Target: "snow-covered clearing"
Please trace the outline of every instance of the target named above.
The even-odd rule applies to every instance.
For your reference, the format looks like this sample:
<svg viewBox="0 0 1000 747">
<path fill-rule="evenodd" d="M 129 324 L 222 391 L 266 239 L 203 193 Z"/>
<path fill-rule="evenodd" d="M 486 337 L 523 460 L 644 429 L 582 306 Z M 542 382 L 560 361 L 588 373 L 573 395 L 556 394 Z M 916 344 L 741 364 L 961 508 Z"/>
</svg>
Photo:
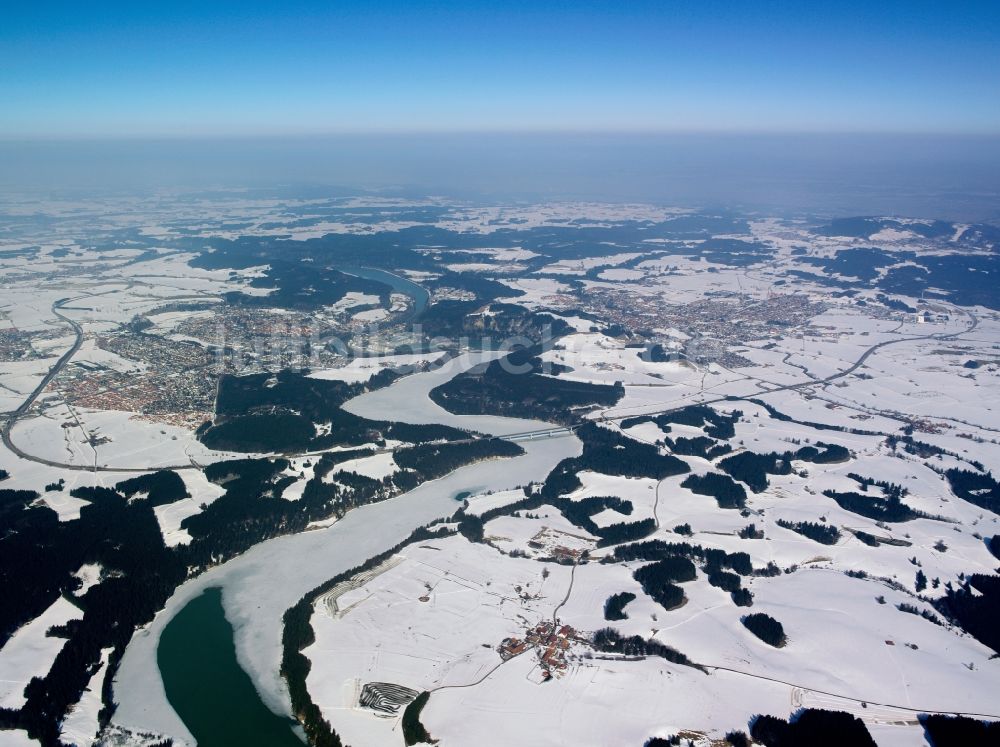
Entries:
<svg viewBox="0 0 1000 747">
<path fill-rule="evenodd" d="M 19 709 L 25 702 L 24 689 L 32 678 L 44 676 L 66 641 L 63 637 L 50 637 L 45 634 L 52 626 L 61 626 L 72 620 L 81 618 L 84 612 L 61 596 L 39 616 L 16 631 L 0 652 L 0 708 Z"/>
</svg>

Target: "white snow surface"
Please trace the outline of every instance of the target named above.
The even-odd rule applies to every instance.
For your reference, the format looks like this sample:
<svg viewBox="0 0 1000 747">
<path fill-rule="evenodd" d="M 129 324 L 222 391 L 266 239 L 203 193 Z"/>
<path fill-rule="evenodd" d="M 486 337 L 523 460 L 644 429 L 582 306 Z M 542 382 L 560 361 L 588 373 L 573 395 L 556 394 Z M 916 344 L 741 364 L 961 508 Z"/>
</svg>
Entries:
<svg viewBox="0 0 1000 747">
<path fill-rule="evenodd" d="M 64 625 L 71 620 L 82 618 L 84 612 L 61 596 L 39 616 L 16 631 L 0 652 L 0 708 L 19 709 L 25 702 L 23 690 L 34 676 L 45 676 L 66 640 L 60 637 L 47 637 L 46 632 L 53 626 Z"/>
</svg>

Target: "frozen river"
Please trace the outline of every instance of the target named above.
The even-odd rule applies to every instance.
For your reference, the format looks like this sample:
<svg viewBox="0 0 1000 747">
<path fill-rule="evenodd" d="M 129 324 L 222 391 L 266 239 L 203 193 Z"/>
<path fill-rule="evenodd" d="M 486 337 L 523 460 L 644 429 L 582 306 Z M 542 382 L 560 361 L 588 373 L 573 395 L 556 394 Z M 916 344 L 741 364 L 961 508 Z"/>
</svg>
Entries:
<svg viewBox="0 0 1000 747">
<path fill-rule="evenodd" d="M 136 632 L 120 664 L 113 691 L 119 706 L 113 722 L 128 728 L 161 733 L 194 744 L 191 735 L 168 702 L 157 666 L 157 649 L 163 629 L 178 612 L 208 588 L 220 587 L 225 615 L 234 628 L 237 657 L 266 705 L 277 714 L 290 715 L 288 696 L 279 674 L 283 612 L 321 583 L 402 541 L 416 528 L 454 513 L 459 493 L 506 489 L 544 478 L 561 459 L 580 454 L 581 444 L 574 435 L 566 436 L 519 442 L 526 454 L 510 459 L 486 461 L 462 468 L 390 500 L 357 508 L 329 528 L 281 537 L 259 544 L 244 554 L 181 585 L 147 629 Z M 496 353 L 466 353 L 438 369 L 405 377 L 387 388 L 359 396 L 344 406 L 348 411 L 363 417 L 411 423 L 438 423 L 501 436 L 552 427 L 540 421 L 489 416 L 452 415 L 436 405 L 427 397 L 430 390 L 479 362 L 501 355 Z"/>
</svg>

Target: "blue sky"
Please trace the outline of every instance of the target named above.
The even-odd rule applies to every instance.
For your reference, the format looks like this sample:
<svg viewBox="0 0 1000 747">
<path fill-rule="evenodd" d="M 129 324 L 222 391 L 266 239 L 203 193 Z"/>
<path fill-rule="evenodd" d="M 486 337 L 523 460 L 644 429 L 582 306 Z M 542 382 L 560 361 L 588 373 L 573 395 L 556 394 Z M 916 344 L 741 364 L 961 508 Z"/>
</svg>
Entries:
<svg viewBox="0 0 1000 747">
<path fill-rule="evenodd" d="M 18 3 L 6 7 L 0 29 L 0 137 L 92 137 L 426 131 L 704 131 L 1000 133 L 1000 2 L 680 2 L 508 1 L 504 2 L 245 2 L 235 3 Z"/>
</svg>

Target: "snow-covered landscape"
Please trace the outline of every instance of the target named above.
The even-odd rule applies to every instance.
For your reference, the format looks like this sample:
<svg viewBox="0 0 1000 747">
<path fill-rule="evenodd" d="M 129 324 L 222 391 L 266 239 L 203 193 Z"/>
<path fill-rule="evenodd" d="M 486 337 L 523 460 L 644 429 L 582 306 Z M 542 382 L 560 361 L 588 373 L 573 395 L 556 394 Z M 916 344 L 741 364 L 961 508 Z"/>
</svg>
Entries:
<svg viewBox="0 0 1000 747">
<path fill-rule="evenodd" d="M 49 202 L 44 223 L 14 200 L 3 205 L 13 228 L 0 240 L 0 406 L 6 412 L 1 455 L 5 608 L 0 655 L 1 744 L 208 745 L 221 708 L 211 693 L 237 686 L 179 680 L 163 668 L 164 649 L 189 605 L 209 590 L 221 589 L 220 624 L 234 643 L 228 659 L 263 721 L 310 744 L 727 744 L 742 737 L 766 744 L 761 717 L 792 720 L 806 712 L 841 713 L 883 746 L 925 745 L 926 719 L 935 714 L 997 723 L 1000 535 L 1000 298 L 986 276 L 996 271 L 1000 239 L 992 226 L 871 217 L 737 215 L 684 207 L 576 202 L 495 205 L 369 195 L 324 199 L 268 199 L 224 191 L 203 200 Z"/>
</svg>

